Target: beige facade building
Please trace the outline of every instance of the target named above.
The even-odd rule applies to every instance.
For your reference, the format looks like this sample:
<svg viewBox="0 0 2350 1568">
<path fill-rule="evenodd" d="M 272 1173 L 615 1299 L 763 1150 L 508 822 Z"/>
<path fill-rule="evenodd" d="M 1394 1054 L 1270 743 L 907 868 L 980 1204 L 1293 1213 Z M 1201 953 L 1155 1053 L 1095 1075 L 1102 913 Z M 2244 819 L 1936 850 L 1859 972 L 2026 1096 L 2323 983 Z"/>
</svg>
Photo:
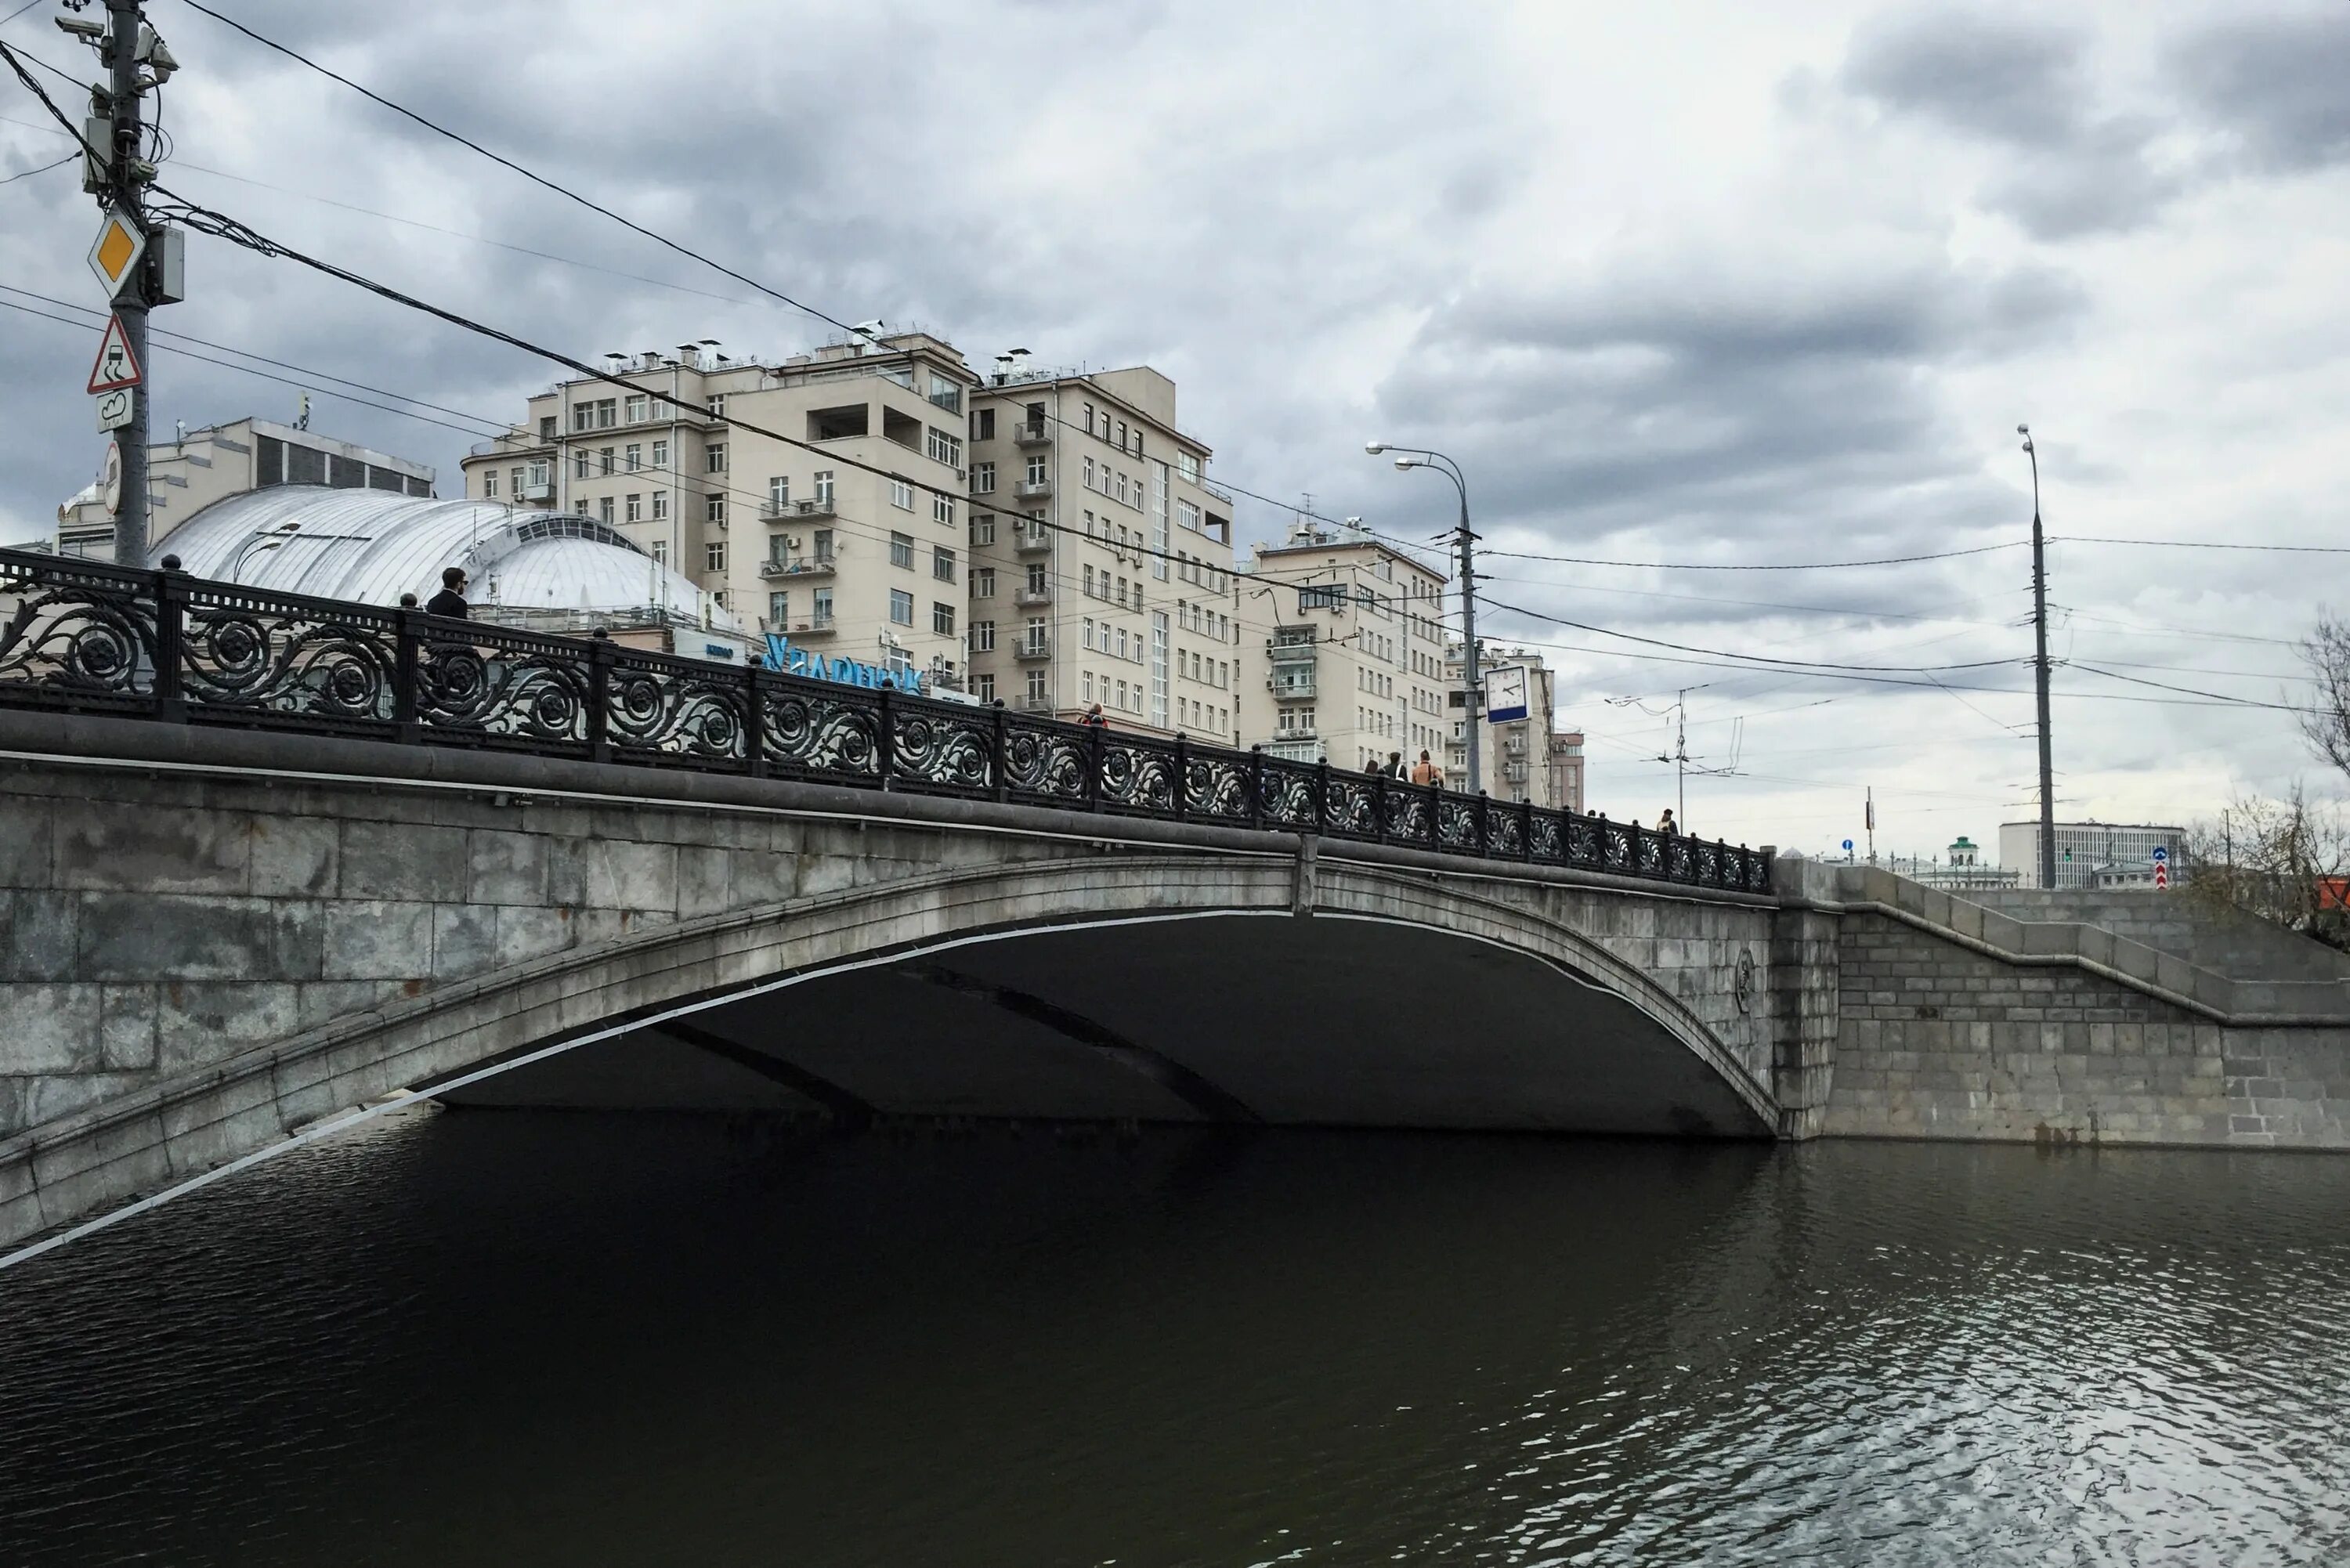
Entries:
<svg viewBox="0 0 2350 1568">
<path fill-rule="evenodd" d="M 1583 808 L 1583 737 L 1579 732 L 1562 733 L 1556 730 L 1555 679 L 1539 652 L 1484 645 L 1480 669 L 1492 707 L 1491 672 L 1500 666 L 1523 669 L 1527 714 L 1523 720 L 1479 725 L 1482 788 L 1492 799 L 1580 812 Z M 1454 788 L 1467 787 L 1466 693 L 1462 645 L 1455 641 L 1447 644 L 1444 657 L 1447 715 L 1444 762 L 1447 780 Z"/>
<path fill-rule="evenodd" d="M 1440 756 L 1446 723 L 1442 624 L 1444 576 L 1361 532 L 1301 519 L 1283 545 L 1256 545 L 1242 601 L 1262 622 L 1271 707 L 1243 730 L 1245 743 L 1264 745 L 1270 754 L 1358 770 L 1399 753 L 1412 762 L 1423 749 Z"/>
<path fill-rule="evenodd" d="M 434 469 L 294 426 L 249 417 L 215 426 L 183 432 L 149 445 L 150 548 L 162 547 L 172 532 L 202 508 L 230 496 L 289 483 L 379 491 L 417 497 L 434 495 Z M 61 555 L 113 561 L 116 525 L 94 483 L 58 508 L 57 548 Z"/>
<path fill-rule="evenodd" d="M 951 345 L 922 332 L 904 332 L 869 341 L 858 337 L 775 362 L 727 358 L 708 342 L 612 360 L 622 387 L 587 378 L 559 383 L 531 400 L 525 421 L 506 437 L 478 446 L 463 463 L 468 495 L 515 506 L 570 512 L 609 524 L 709 593 L 754 635 L 772 632 L 823 658 L 848 658 L 923 676 L 925 684 L 957 689 L 965 681 L 965 424 L 976 379 Z"/>
<path fill-rule="evenodd" d="M 1092 373 L 1030 371 L 1019 353 L 1000 358 L 994 373 L 972 391 L 970 426 L 970 650 L 973 694 L 1020 711 L 1077 717 L 1097 702 L 1111 725 L 1234 743 L 1253 698 L 1251 643 L 1243 637 L 1233 561 L 1231 499 L 1203 478 L 1211 449 L 1179 428 L 1174 382 L 1149 367 Z"/>
</svg>

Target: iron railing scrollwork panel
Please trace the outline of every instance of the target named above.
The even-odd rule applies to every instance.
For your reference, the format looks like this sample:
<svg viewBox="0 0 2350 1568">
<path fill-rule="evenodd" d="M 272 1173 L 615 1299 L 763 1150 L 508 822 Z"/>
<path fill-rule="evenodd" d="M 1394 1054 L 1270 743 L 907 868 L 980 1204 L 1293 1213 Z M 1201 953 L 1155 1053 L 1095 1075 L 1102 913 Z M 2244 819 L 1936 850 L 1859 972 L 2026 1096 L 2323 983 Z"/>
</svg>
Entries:
<svg viewBox="0 0 2350 1568">
<path fill-rule="evenodd" d="M 919 793 L 977 795 L 992 793 L 993 726 L 981 711 L 948 704 L 911 703 L 893 698 L 889 709 L 893 742 L 890 786 Z"/>
<path fill-rule="evenodd" d="M 1174 743 L 1151 738 L 1105 732 L 1100 752 L 1100 776 L 1096 796 L 1103 811 L 1168 818 L 1176 815 L 1177 761 Z"/>
<path fill-rule="evenodd" d="M 494 747 L 715 772 L 733 772 L 1389 843 L 1450 854 L 1570 867 L 1759 894 L 1770 891 L 1770 863 L 1762 853 L 1519 803 L 1505 803 L 1225 747 L 1095 728 L 841 683 L 467 621 L 23 552 L 0 551 L 0 704 L 394 738 L 431 744 Z"/>
<path fill-rule="evenodd" d="M 155 693 L 159 601 L 145 574 L 10 553 L 0 566 L 0 691 L 19 705 L 73 707 L 98 711 L 133 711 L 151 706 Z"/>
<path fill-rule="evenodd" d="M 604 680 L 604 734 L 614 759 L 663 765 L 690 765 L 715 771 L 746 771 L 758 751 L 758 725 L 741 671 L 723 665 L 638 649 L 615 649 Z"/>
</svg>

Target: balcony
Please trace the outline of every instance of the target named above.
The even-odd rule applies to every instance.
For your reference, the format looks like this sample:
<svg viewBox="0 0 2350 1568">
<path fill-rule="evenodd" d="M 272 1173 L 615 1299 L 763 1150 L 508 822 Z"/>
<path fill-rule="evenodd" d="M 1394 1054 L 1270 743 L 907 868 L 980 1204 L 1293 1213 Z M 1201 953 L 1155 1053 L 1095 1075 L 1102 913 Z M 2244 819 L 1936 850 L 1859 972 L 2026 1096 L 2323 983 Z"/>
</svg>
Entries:
<svg viewBox="0 0 2350 1568">
<path fill-rule="evenodd" d="M 1266 654 L 1268 660 L 1274 665 L 1313 665 L 1317 659 L 1317 643 L 1313 640 L 1285 641 L 1275 639 L 1266 642 Z"/>
<path fill-rule="evenodd" d="M 814 638 L 832 636 L 837 628 L 836 618 L 827 615 L 806 620 L 789 622 L 789 634 L 795 637 Z"/>
<path fill-rule="evenodd" d="M 759 562 L 758 574 L 764 580 L 804 576 L 832 576 L 836 572 L 835 559 L 831 555 L 788 559 L 771 557 Z"/>
<path fill-rule="evenodd" d="M 1014 553 L 1022 556 L 1035 556 L 1049 554 L 1053 547 L 1053 539 L 1049 531 L 1040 529 L 1033 530 L 1014 530 L 1013 537 Z"/>
<path fill-rule="evenodd" d="M 1014 644 L 1014 653 L 1016 659 L 1023 662 L 1031 662 L 1049 659 L 1052 656 L 1052 646 L 1050 642 L 1032 642 L 1024 640 Z"/>
<path fill-rule="evenodd" d="M 1014 424 L 1011 430 L 1012 437 L 1021 448 L 1037 448 L 1049 445 L 1054 439 L 1049 421 L 1035 420 Z"/>
<path fill-rule="evenodd" d="M 1317 682 L 1311 674 L 1300 678 L 1275 678 L 1267 680 L 1268 688 L 1275 701 L 1305 700 L 1317 697 Z"/>
<path fill-rule="evenodd" d="M 828 518 L 837 515 L 836 504 L 831 495 L 823 495 L 811 500 L 780 503 L 771 500 L 761 504 L 760 517 L 766 521 L 781 521 L 808 518 Z"/>
<path fill-rule="evenodd" d="M 1019 589 L 1014 594 L 1014 602 L 1018 607 L 1028 608 L 1048 607 L 1053 601 L 1053 591 L 1049 587 L 1026 587 Z"/>
<path fill-rule="evenodd" d="M 1014 699 L 1011 705 L 1017 711 L 1032 714 L 1051 715 L 1055 711 L 1055 704 L 1050 695 L 1035 694 L 1023 694 Z"/>
<path fill-rule="evenodd" d="M 1051 496 L 1053 487 L 1050 479 L 1043 480 L 1022 480 L 1014 484 L 1014 493 L 1016 498 L 1023 500 L 1042 499 Z"/>
<path fill-rule="evenodd" d="M 1276 742 L 1312 742 L 1317 739 L 1317 732 L 1312 725 L 1306 725 L 1276 730 L 1274 739 Z"/>
</svg>

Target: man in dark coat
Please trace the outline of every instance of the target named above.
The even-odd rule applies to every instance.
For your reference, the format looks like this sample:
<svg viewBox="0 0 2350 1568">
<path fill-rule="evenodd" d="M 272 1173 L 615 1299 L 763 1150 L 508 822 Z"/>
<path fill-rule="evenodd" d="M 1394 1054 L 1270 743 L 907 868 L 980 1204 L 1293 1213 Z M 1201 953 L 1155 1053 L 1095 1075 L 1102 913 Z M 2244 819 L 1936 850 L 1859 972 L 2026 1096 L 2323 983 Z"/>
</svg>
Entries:
<svg viewBox="0 0 2350 1568">
<path fill-rule="evenodd" d="M 463 593 L 468 584 L 467 576 L 462 568 L 452 566 L 442 571 L 442 588 L 428 601 L 425 607 L 426 612 L 435 616 L 454 618 L 468 618 L 469 607 Z"/>
</svg>

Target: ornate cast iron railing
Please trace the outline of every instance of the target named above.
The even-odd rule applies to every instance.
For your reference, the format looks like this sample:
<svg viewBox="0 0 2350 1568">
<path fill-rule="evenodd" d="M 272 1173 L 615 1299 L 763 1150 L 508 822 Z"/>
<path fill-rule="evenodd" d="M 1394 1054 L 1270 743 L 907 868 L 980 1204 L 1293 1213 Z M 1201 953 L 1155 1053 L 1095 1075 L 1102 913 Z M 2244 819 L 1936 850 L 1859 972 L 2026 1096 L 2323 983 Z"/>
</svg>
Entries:
<svg viewBox="0 0 2350 1568">
<path fill-rule="evenodd" d="M 577 639 L 204 581 L 175 570 L 144 571 L 24 552 L 0 551 L 0 705 L 536 753 L 594 760 L 788 778 L 1391 844 L 1487 859 L 1586 868 L 1652 880 L 1763 894 L 1771 886 L 1767 856 L 1743 846 L 1662 835 L 1637 826 L 1182 740 L 1159 738 L 619 647 L 606 638 Z"/>
</svg>

